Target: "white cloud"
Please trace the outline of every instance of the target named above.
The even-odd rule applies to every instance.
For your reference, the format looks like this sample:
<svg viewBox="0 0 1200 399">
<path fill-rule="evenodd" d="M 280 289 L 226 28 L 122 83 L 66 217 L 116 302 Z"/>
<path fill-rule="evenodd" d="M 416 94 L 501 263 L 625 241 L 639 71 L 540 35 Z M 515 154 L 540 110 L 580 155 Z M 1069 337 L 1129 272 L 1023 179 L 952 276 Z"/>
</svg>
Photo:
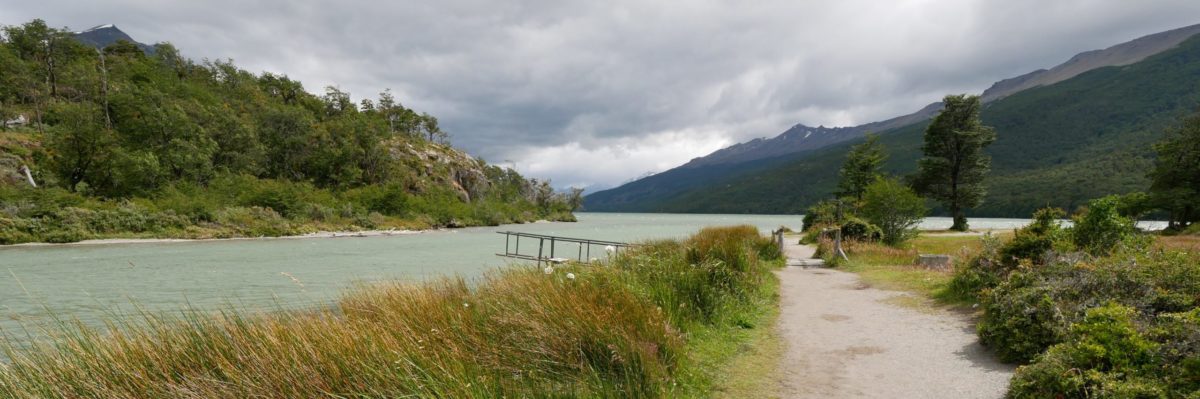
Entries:
<svg viewBox="0 0 1200 399">
<path fill-rule="evenodd" d="M 904 0 L 754 1 L 534 0 L 497 2 L 481 0 L 393 1 L 96 0 L 85 2 L 62 0 L 0 0 L 0 24 L 15 24 L 41 17 L 53 25 L 83 28 L 111 22 L 141 41 L 171 41 L 193 58 L 232 59 L 246 70 L 283 72 L 302 81 L 311 92 L 335 84 L 361 98 L 391 87 L 403 104 L 437 115 L 456 144 L 491 161 L 515 160 L 529 174 L 565 183 L 615 184 L 650 170 L 660 171 L 715 150 L 717 146 L 776 134 L 795 124 L 836 126 L 864 123 L 912 112 L 948 93 L 978 92 L 994 81 L 1059 63 L 1078 52 L 1105 47 L 1143 35 L 1200 22 L 1200 3 L 1193 0 L 1128 1 L 1124 0 Z"/>
</svg>

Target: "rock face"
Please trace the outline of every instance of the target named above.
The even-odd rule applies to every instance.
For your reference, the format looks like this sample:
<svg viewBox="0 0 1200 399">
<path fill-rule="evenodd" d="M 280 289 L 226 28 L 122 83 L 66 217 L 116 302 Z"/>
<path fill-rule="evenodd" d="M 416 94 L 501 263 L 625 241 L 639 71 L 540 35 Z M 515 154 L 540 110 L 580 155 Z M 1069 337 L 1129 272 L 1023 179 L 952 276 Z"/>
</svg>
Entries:
<svg viewBox="0 0 1200 399">
<path fill-rule="evenodd" d="M 485 164 L 467 154 L 452 147 L 438 144 L 425 143 L 419 148 L 410 142 L 394 144 L 390 153 L 394 160 L 406 163 L 418 172 L 419 176 L 440 184 L 446 184 L 454 190 L 460 199 L 466 202 L 470 202 L 485 195 L 491 189 L 491 183 L 485 172 Z"/>
<path fill-rule="evenodd" d="M 950 255 L 930 254 L 920 254 L 916 260 L 916 264 L 925 268 L 933 270 L 949 270 L 952 264 L 952 259 Z"/>
<path fill-rule="evenodd" d="M 154 54 L 154 47 L 149 45 L 138 42 L 112 24 L 97 26 L 81 32 L 76 32 L 74 36 L 76 40 L 97 48 L 103 48 L 123 40 L 130 42 L 136 45 L 147 54 Z"/>
</svg>

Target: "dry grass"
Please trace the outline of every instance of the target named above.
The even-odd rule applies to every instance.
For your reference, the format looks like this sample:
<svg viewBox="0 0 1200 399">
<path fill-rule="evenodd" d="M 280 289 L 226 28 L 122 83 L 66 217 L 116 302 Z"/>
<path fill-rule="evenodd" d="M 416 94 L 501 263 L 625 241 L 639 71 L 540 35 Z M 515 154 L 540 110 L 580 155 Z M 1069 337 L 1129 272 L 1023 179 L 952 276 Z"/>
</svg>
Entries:
<svg viewBox="0 0 1200 399">
<path fill-rule="evenodd" d="M 851 242 L 846 243 L 845 249 L 851 261 L 838 265 L 841 269 L 859 274 L 867 284 L 884 289 L 919 293 L 924 298 L 938 299 L 942 302 L 955 302 L 946 291 L 948 284 L 953 277 L 953 270 L 932 270 L 914 265 L 918 254 L 950 254 L 956 263 L 970 259 L 982 249 L 982 237 L 974 235 L 922 235 L 906 243 L 902 248 L 891 247 L 877 243 Z M 904 304 L 919 308 L 925 308 L 933 304 L 922 301 L 912 301 L 906 300 Z M 1002 239 L 1011 234 L 1002 234 Z M 826 247 L 830 243 L 821 243 Z"/>
<path fill-rule="evenodd" d="M 1165 236 L 1155 236 L 1157 246 L 1166 250 L 1180 251 L 1182 252 L 1200 254 L 1200 235 L 1187 235 Z"/>
<path fill-rule="evenodd" d="M 104 332 L 76 324 L 62 329 L 53 340 L 40 342 L 31 348 L 7 348 L 11 363 L 0 367 L 0 397 L 31 398 L 64 397 L 142 398 L 147 397 L 209 398 L 214 397 L 294 398 L 301 397 L 665 397 L 705 395 L 714 383 L 713 371 L 732 359 L 728 347 L 736 347 L 747 339 L 727 339 L 763 314 L 764 279 L 771 276 L 759 252 L 769 240 L 737 230 L 713 229 L 684 242 L 662 242 L 622 255 L 604 267 L 567 266 L 549 270 L 517 268 L 494 272 L 473 285 L 457 278 L 417 285 L 390 283 L 355 288 L 329 309 L 267 313 L 221 312 L 215 315 L 183 311 L 179 317 L 147 314 L 140 320 L 117 320 Z M 687 354 L 699 348 L 717 355 L 696 358 Z"/>
</svg>

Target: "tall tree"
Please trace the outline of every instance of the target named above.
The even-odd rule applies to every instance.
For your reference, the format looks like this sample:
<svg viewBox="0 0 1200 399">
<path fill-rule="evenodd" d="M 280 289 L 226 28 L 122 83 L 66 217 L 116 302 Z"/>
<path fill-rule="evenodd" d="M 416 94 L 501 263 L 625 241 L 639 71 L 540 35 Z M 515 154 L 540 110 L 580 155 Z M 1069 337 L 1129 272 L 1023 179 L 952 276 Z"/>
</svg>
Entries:
<svg viewBox="0 0 1200 399">
<path fill-rule="evenodd" d="M 839 195 L 852 197 L 861 202 L 868 185 L 872 184 L 880 174 L 880 169 L 887 156 L 883 146 L 878 141 L 878 135 L 872 133 L 867 135 L 865 141 L 851 148 L 839 173 L 840 179 L 838 186 Z"/>
<path fill-rule="evenodd" d="M 49 132 L 46 144 L 54 171 L 62 180 L 70 191 L 76 191 L 81 183 L 87 182 L 91 185 L 96 185 L 108 168 L 107 162 L 114 143 L 112 131 L 105 128 L 102 113 L 98 106 L 87 103 L 63 103 L 55 106 L 48 115 L 48 119 L 56 126 Z"/>
<path fill-rule="evenodd" d="M 1169 228 L 1174 229 L 1184 228 L 1193 222 L 1200 220 L 1200 112 L 1183 119 L 1179 125 L 1169 130 L 1162 141 L 1154 145 L 1157 156 L 1155 167 L 1149 175 L 1151 181 L 1150 194 L 1155 205 L 1169 213 Z"/>
<path fill-rule="evenodd" d="M 983 125 L 979 118 L 981 102 L 978 96 L 948 95 L 943 100 L 944 107 L 940 114 L 934 118 L 924 133 L 923 156 L 918 162 L 919 169 L 914 184 L 918 192 L 930 198 L 940 201 L 951 213 L 954 221 L 951 230 L 964 231 L 969 228 L 964 210 L 980 205 L 986 193 L 984 179 L 990 168 L 990 158 L 982 150 L 996 140 L 994 129 Z"/>
</svg>

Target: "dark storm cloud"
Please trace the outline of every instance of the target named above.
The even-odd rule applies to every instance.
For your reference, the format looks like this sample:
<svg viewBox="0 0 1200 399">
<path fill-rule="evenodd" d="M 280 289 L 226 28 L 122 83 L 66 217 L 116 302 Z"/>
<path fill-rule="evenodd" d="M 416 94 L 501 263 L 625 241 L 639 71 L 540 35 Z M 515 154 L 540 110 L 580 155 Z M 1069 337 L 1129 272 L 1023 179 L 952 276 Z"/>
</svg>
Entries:
<svg viewBox="0 0 1200 399">
<path fill-rule="evenodd" d="M 171 41 L 193 58 L 232 59 L 245 69 L 285 73 L 304 82 L 311 92 L 334 84 L 362 99 L 390 87 L 405 104 L 439 117 L 456 144 L 495 163 L 512 160 L 522 172 L 554 179 L 558 184 L 611 185 L 650 170 L 662 170 L 734 142 L 776 134 L 795 123 L 837 125 L 864 123 L 911 112 L 947 93 L 979 92 L 993 81 L 1060 63 L 1074 54 L 1200 21 L 1200 1 L 1055 0 L 961 1 L 782 1 L 730 2 L 698 1 L 521 1 L 355 2 L 304 0 L 282 1 L 0 1 L 0 23 L 13 24 L 41 17 L 53 25 L 81 29 L 112 22 L 142 42 Z"/>
</svg>

